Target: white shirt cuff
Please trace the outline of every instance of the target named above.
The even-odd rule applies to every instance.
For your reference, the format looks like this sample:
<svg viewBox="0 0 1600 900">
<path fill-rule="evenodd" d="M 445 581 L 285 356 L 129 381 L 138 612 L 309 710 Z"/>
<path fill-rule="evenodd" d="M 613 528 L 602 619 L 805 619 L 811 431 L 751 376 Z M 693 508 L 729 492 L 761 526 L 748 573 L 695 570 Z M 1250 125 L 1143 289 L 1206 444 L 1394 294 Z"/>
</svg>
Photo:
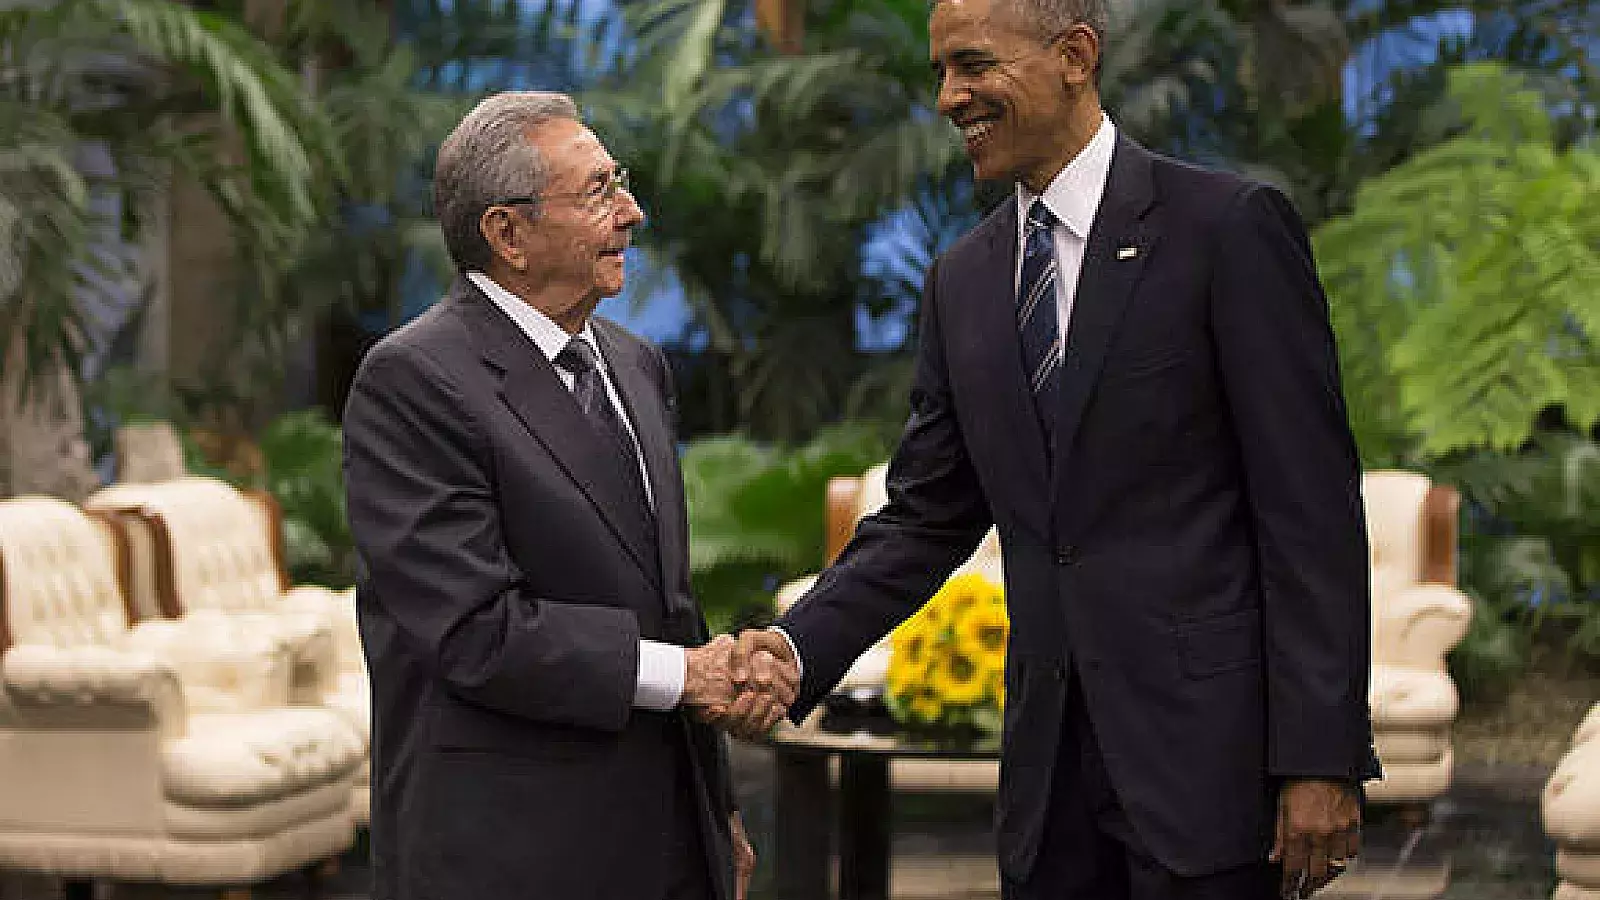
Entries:
<svg viewBox="0 0 1600 900">
<path fill-rule="evenodd" d="M 648 640 L 641 640 L 639 647 L 639 665 L 633 707 L 659 711 L 670 711 L 678 705 L 683 692 L 686 675 L 686 660 L 684 647 Z"/>
<path fill-rule="evenodd" d="M 802 679 L 804 675 L 804 663 L 802 658 L 795 643 L 788 633 L 782 627 L 776 626 L 772 626 L 768 629 L 782 636 L 787 644 L 796 663 L 797 672 Z"/>
</svg>

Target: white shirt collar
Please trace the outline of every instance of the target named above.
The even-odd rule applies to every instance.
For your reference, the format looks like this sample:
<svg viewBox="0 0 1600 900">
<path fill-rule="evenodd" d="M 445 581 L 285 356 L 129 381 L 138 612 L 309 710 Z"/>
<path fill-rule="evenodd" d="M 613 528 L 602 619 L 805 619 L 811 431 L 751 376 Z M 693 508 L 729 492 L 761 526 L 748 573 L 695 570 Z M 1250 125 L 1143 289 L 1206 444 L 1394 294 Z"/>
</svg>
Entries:
<svg viewBox="0 0 1600 900">
<path fill-rule="evenodd" d="M 572 336 L 541 311 L 516 296 L 482 272 L 470 271 L 465 274 L 492 302 L 508 315 L 535 344 L 549 361 L 553 361 L 564 350 Z M 598 347 L 590 323 L 586 321 L 583 328 L 577 337 L 584 339 L 598 353 Z"/>
<path fill-rule="evenodd" d="M 1101 125 L 1089 143 L 1048 185 L 1043 194 L 1044 203 L 1075 236 L 1082 240 L 1087 239 L 1107 184 L 1116 144 L 1116 128 L 1103 111 Z M 1027 211 L 1036 196 L 1019 182 L 1017 188 L 1019 228 L 1025 223 Z"/>
</svg>

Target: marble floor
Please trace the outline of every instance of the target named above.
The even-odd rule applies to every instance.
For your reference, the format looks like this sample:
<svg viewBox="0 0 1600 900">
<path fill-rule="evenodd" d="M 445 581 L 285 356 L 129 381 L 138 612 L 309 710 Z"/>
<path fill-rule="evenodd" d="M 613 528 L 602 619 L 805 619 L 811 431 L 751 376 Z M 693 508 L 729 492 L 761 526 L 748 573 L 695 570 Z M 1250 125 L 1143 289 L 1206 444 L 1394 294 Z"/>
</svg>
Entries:
<svg viewBox="0 0 1600 900">
<path fill-rule="evenodd" d="M 1431 821 L 1422 829 L 1411 828 L 1376 809 L 1368 828 L 1362 868 L 1329 888 L 1327 900 L 1547 900 L 1553 887 L 1553 848 L 1542 834 L 1537 803 L 1546 773 L 1533 768 L 1460 766 L 1454 788 L 1435 806 Z M 967 796 L 897 796 L 892 891 L 896 900 L 991 900 L 999 895 L 988 829 L 990 805 L 986 798 Z M 769 842 L 772 824 L 770 757 L 761 749 L 740 744 L 734 754 L 738 788 L 757 850 Z M 316 885 L 297 875 L 256 888 L 255 900 L 296 900 L 317 895 L 326 900 L 367 900 L 368 873 L 358 852 L 346 857 L 338 873 Z M 55 900 L 61 893 L 51 882 L 13 878 L 0 880 L 0 900 Z M 214 891 L 101 889 L 101 900 L 193 900 L 217 896 Z M 777 898 L 769 889 L 764 872 L 752 888 L 752 900 L 819 900 L 823 898 Z"/>
</svg>

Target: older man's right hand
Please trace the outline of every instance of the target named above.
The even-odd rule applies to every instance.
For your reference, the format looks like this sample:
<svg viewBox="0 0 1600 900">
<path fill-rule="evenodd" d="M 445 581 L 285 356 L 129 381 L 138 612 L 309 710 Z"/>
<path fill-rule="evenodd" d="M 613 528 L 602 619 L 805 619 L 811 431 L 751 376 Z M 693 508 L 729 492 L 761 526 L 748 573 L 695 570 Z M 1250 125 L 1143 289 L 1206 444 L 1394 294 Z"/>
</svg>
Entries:
<svg viewBox="0 0 1600 900">
<path fill-rule="evenodd" d="M 682 702 L 704 720 L 721 717 L 738 696 L 733 677 L 733 654 L 737 645 L 730 636 L 720 635 L 701 647 L 685 648 L 686 668 Z"/>
</svg>

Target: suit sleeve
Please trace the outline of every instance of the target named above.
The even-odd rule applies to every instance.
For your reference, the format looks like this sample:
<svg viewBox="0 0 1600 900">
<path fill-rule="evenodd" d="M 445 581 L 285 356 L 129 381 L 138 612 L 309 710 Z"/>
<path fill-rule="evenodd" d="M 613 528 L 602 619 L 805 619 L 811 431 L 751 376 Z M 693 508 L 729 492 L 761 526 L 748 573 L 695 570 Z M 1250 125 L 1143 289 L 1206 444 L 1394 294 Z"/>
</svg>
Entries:
<svg viewBox="0 0 1600 900">
<path fill-rule="evenodd" d="M 969 457 L 951 392 L 936 298 L 938 264 L 929 271 L 922 304 L 918 354 L 910 398 L 911 414 L 887 471 L 887 503 L 880 511 L 864 518 L 839 558 L 777 624 L 791 639 L 803 661 L 801 692 L 789 715 L 798 724 L 840 679 L 861 653 L 922 607 L 955 568 L 971 555 L 992 523 L 990 510 Z"/>
<path fill-rule="evenodd" d="M 488 449 L 481 445 L 470 411 L 446 371 L 414 347 L 380 343 L 368 354 L 354 380 L 344 419 L 346 480 L 350 523 L 364 574 L 363 595 L 378 605 L 449 689 L 462 700 L 529 720 L 618 731 L 627 723 L 636 686 L 640 631 L 632 612 L 532 596 L 505 548 Z"/>
<path fill-rule="evenodd" d="M 1304 227 L 1286 197 L 1268 186 L 1249 186 L 1236 195 L 1222 222 L 1212 295 L 1213 331 L 1226 398 L 1242 458 L 1263 599 L 1264 649 L 1268 696 L 1268 772 L 1282 778 L 1363 779 L 1377 775 L 1367 698 L 1370 661 L 1369 560 L 1357 449 L 1348 424 L 1328 310 Z"/>
</svg>

